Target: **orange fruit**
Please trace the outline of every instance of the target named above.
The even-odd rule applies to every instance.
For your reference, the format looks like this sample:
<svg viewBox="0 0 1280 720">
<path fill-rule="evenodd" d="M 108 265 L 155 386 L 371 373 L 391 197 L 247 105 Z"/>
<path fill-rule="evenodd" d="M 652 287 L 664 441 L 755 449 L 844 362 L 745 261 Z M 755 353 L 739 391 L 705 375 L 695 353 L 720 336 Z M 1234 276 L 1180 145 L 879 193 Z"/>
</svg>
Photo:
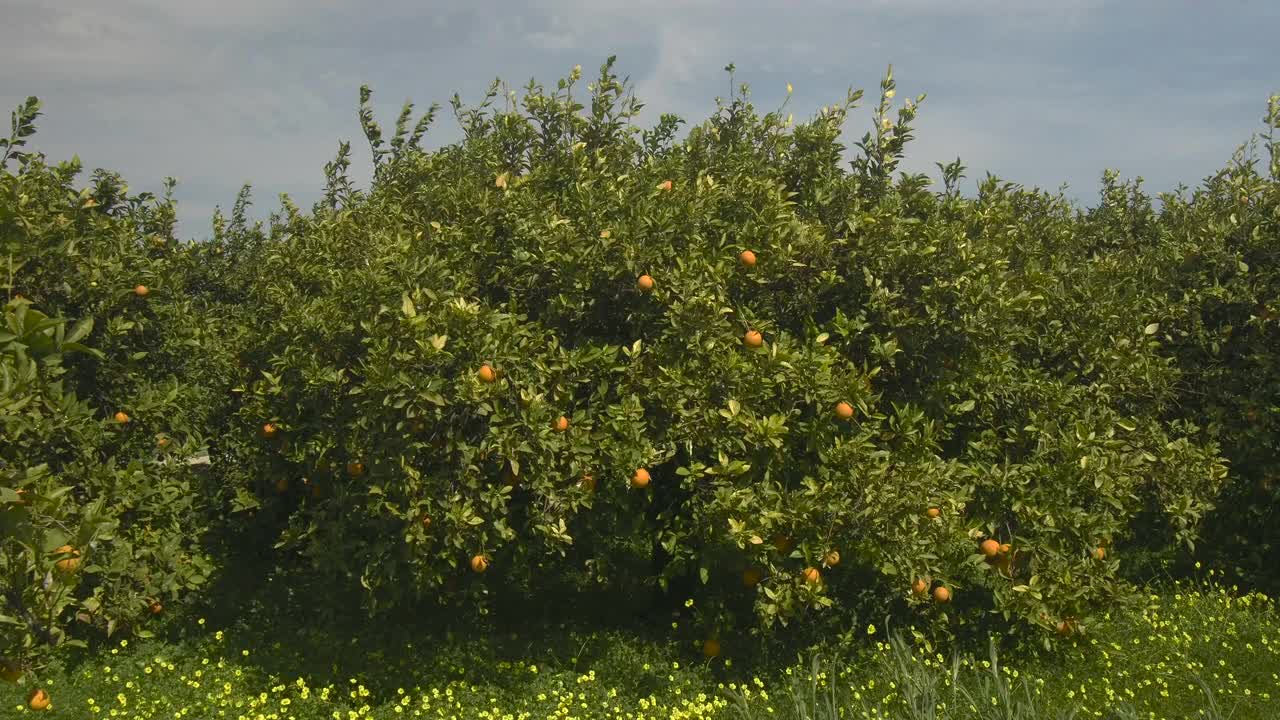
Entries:
<svg viewBox="0 0 1280 720">
<path fill-rule="evenodd" d="M 273 423 L 267 423 L 262 426 L 261 433 L 262 437 L 269 439 L 273 438 L 278 434 L 278 429 Z"/>
<path fill-rule="evenodd" d="M 852 405 L 844 401 L 840 401 L 835 407 L 835 413 L 838 418 L 842 420 L 848 420 L 853 416 L 854 412 Z"/>
<path fill-rule="evenodd" d="M 657 189 L 664 191 L 668 191 L 672 189 L 672 180 L 666 180 L 658 185 Z"/>
<path fill-rule="evenodd" d="M 760 333 L 751 329 L 744 334 L 743 341 L 745 345 L 751 348 L 759 348 L 763 343 L 763 339 Z"/>
<path fill-rule="evenodd" d="M 114 420 L 118 423 L 123 424 L 130 422 L 130 417 L 126 413 L 122 411 L 118 411 L 114 416 Z"/>
<path fill-rule="evenodd" d="M 477 573 L 482 573 L 486 571 L 489 564 L 489 560 L 485 555 L 477 554 L 471 558 L 470 566 L 473 571 Z"/>
<path fill-rule="evenodd" d="M 287 492 L 290 486 L 289 479 L 285 477 L 280 477 L 275 484 L 275 489 L 278 494 L 283 494 Z"/>
<path fill-rule="evenodd" d="M 1070 619 L 1065 619 L 1057 623 L 1056 630 L 1059 636 L 1065 637 L 1070 636 L 1075 631 L 1075 621 Z"/>
<path fill-rule="evenodd" d="M 569 419 L 565 416 L 560 416 L 554 423 L 555 430 L 559 432 L 563 432 L 567 431 L 569 424 Z"/>
<path fill-rule="evenodd" d="M 999 553 L 1000 545 L 996 540 L 988 538 L 981 543 L 980 548 L 981 553 L 988 558 L 994 558 Z"/>
<path fill-rule="evenodd" d="M 71 556 L 56 561 L 56 567 L 60 572 L 67 573 L 71 573 L 78 569 L 81 561 L 79 557 L 79 552 L 69 545 L 64 545 L 55 549 L 53 554 L 58 555 L 68 554 Z"/>
<path fill-rule="evenodd" d="M 492 367 L 488 364 L 484 364 L 478 371 L 478 376 L 481 381 L 485 383 L 492 383 L 496 381 L 497 377 L 496 373 Z"/>
<path fill-rule="evenodd" d="M 49 694 L 43 688 L 35 688 L 28 694 L 28 706 L 31 710 L 38 711 L 43 711 L 49 708 L 51 701 Z"/>
<path fill-rule="evenodd" d="M 933 590 L 933 597 L 936 603 L 941 604 L 949 603 L 951 599 L 951 593 L 949 589 L 944 586 L 939 586 Z"/>
<path fill-rule="evenodd" d="M 363 463 L 359 462 L 352 462 L 347 464 L 347 471 L 350 476 L 354 478 L 362 476 L 365 471 L 365 467 Z"/>
<path fill-rule="evenodd" d="M 820 582 L 821 578 L 821 573 L 816 567 L 806 567 L 803 572 L 803 577 L 808 584 L 816 584 Z"/>
<path fill-rule="evenodd" d="M 743 571 L 742 578 L 744 586 L 749 587 L 755 587 L 763 578 L 763 574 L 758 568 L 748 568 Z"/>
<path fill-rule="evenodd" d="M 1007 555 L 1011 552 L 1012 548 L 1011 544 L 1005 543 L 999 545 L 999 552 L 1003 555 Z"/>
<path fill-rule="evenodd" d="M 1103 547 L 1099 546 L 1093 550 L 1092 555 L 1095 560 L 1100 561 L 1104 560 L 1106 556 L 1106 552 Z"/>
<path fill-rule="evenodd" d="M 159 436 L 157 439 L 157 443 L 158 447 L 163 448 L 167 447 L 170 443 L 170 439 L 164 436 Z"/>
<path fill-rule="evenodd" d="M 838 565 L 841 559 L 839 552 L 833 549 L 826 554 L 824 558 L 824 563 L 829 567 L 834 567 Z"/>
<path fill-rule="evenodd" d="M 721 646 L 717 639 L 708 639 L 704 641 L 702 650 L 705 657 L 709 659 L 715 658 L 719 656 L 721 652 Z"/>
<path fill-rule="evenodd" d="M 932 519 L 940 517 L 941 513 L 940 509 L 936 507 L 930 507 L 927 511 L 927 516 Z"/>
<path fill-rule="evenodd" d="M 594 492 L 596 488 L 597 482 L 593 476 L 589 474 L 584 474 L 580 481 L 581 486 L 588 492 Z"/>
<path fill-rule="evenodd" d="M 421 519 L 420 522 L 423 528 L 425 529 L 430 527 L 432 523 L 432 518 L 428 515 L 424 514 Z"/>
<path fill-rule="evenodd" d="M 795 544 L 789 537 L 779 534 L 780 535 L 775 535 L 772 541 L 775 548 L 779 553 L 784 555 L 788 554 Z"/>
<path fill-rule="evenodd" d="M 756 256 L 751 250 L 744 250 L 739 257 L 742 264 L 747 267 L 754 267 L 757 261 Z"/>
<path fill-rule="evenodd" d="M 928 583 L 925 579 L 919 578 L 912 583 L 912 591 L 915 595 L 922 596 L 928 592 Z"/>
<path fill-rule="evenodd" d="M 161 603 L 157 600 L 152 600 L 149 605 L 149 611 L 154 615 L 158 615 L 163 611 L 163 607 Z"/>
<path fill-rule="evenodd" d="M 644 468 L 638 468 L 631 479 L 631 485 L 636 488 L 645 488 L 649 483 L 651 478 L 649 472 Z"/>
<path fill-rule="evenodd" d="M 149 292 L 148 288 L 146 286 L 139 284 L 134 289 L 134 294 L 139 297 L 144 297 L 148 296 Z"/>
<path fill-rule="evenodd" d="M 637 283 L 637 288 L 643 292 L 647 292 L 653 289 L 654 285 L 654 281 L 652 277 L 646 274 L 639 276 Z"/>
</svg>

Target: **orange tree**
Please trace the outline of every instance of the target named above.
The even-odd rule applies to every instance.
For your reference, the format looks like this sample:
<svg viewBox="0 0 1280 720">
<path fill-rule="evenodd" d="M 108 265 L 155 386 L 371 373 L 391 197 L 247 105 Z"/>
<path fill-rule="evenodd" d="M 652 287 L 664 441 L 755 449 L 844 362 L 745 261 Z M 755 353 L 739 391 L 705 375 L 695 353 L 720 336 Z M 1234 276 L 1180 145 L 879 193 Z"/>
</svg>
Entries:
<svg viewBox="0 0 1280 720">
<path fill-rule="evenodd" d="M 430 153 L 418 145 L 437 108 L 416 123 L 407 104 L 389 139 L 374 120 L 362 88 L 360 119 L 376 165 L 372 187 L 361 193 L 346 178 L 348 144 L 328 167 L 326 196 L 307 216 L 289 207 L 245 251 L 245 301 L 254 308 L 233 423 L 219 472 L 242 512 L 270 511 L 276 547 L 343 585 L 364 587 L 374 608 L 397 608 L 418 597 L 484 602 L 495 594 L 603 587 L 666 589 L 673 598 L 696 597 L 708 635 L 754 616 L 765 627 L 838 605 L 927 613 L 940 628 L 962 617 L 1003 617 L 1022 627 L 1083 629 L 1102 601 L 1125 596 L 1117 548 L 1139 531 L 1168 543 L 1191 541 L 1226 474 L 1215 443 L 1188 419 L 1169 416 L 1179 376 L 1156 335 L 1162 299 L 1116 279 L 1134 277 L 1118 256 L 1097 253 L 1064 200 L 987 179 L 973 201 L 957 196 L 960 163 L 944 166 L 945 192 L 931 193 L 923 176 L 894 175 L 923 96 L 896 106 L 893 74 L 886 75 L 861 157 L 843 169 L 840 131 L 861 92 L 793 127 L 784 109 L 758 116 L 743 87 L 679 142 L 673 115 L 640 133 L 630 125 L 640 106 L 613 73 L 611 58 L 582 96 L 579 69 L 550 91 L 531 82 L 521 100 L 496 109 L 499 83 L 475 109 L 451 103 L 465 139 Z"/>
<path fill-rule="evenodd" d="M 1272 96 L 1267 104 L 1264 173 L 1244 145 L 1235 154 L 1230 165 L 1208 179 L 1190 198 L 1181 193 L 1164 197 L 1164 209 L 1156 223 L 1148 201 L 1138 190 L 1111 183 L 1094 224 L 1113 228 L 1111 251 L 1128 255 L 1133 267 L 1149 268 L 1142 281 L 1166 300 L 1157 334 L 1184 374 L 1178 386 L 1179 407 L 1170 416 L 1196 418 L 1220 444 L 1231 465 L 1231 481 L 1206 525 L 1205 542 L 1195 557 L 1210 559 L 1248 583 L 1271 592 L 1280 591 L 1280 576 L 1275 559 L 1280 553 L 1280 357 L 1280 141 L 1273 133 L 1280 125 L 1280 96 Z"/>
<path fill-rule="evenodd" d="M 173 259 L 183 253 L 172 236 L 173 203 L 147 195 L 130 195 L 118 176 L 99 170 L 88 188 L 74 189 L 79 161 L 48 165 L 43 156 L 25 149 L 40 107 L 33 97 L 14 113 L 11 136 L 0 142 L 0 252 L 5 293 L 0 339 L 0 496 L 0 657 L 6 665 L 37 671 L 54 647 L 140 627 L 152 604 L 202 585 L 214 568 L 202 549 L 201 481 L 184 460 L 199 447 L 215 393 L 209 384 L 188 381 L 215 347 L 182 295 Z"/>
</svg>

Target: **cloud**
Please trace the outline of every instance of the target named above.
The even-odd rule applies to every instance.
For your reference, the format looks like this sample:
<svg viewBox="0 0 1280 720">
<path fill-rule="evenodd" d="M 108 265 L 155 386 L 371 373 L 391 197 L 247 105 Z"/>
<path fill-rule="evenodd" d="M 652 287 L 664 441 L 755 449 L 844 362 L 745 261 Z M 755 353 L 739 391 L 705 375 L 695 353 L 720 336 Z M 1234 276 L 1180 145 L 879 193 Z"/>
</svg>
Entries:
<svg viewBox="0 0 1280 720">
<path fill-rule="evenodd" d="M 631 76 L 648 126 L 666 111 L 700 123 L 730 90 L 724 67 L 732 61 L 762 113 L 781 105 L 787 81 L 796 87 L 789 106 L 798 120 L 843 97 L 850 86 L 868 91 L 846 130 L 849 146 L 869 127 L 872 98 L 890 62 L 899 86 L 898 100 L 928 92 L 904 169 L 939 176 L 933 164 L 961 157 L 970 168 L 966 190 L 988 170 L 1008 180 L 1055 190 L 1066 181 L 1076 199 L 1093 200 L 1103 168 L 1146 177 L 1152 191 L 1197 183 L 1227 162 L 1233 149 L 1257 130 L 1267 95 L 1278 89 L 1263 58 L 1275 55 L 1267 28 L 1280 25 L 1280 3 L 1237 2 L 1229 12 L 1210 6 L 1032 0 L 881 0 L 791 3 L 722 0 L 584 3 L 567 0 L 355 3 L 332 0 L 238 0 L 209 4 L 130 0 L 121 3 L 9 1 L 0 34 L 7 60 L 0 68 L 0 101 L 11 109 L 28 94 L 39 94 L 47 106 L 35 144 L 56 159 L 78 153 L 89 167 L 119 169 L 136 189 L 158 190 L 163 176 L 177 176 L 182 234 L 204 237 L 213 205 L 230 205 L 243 181 L 255 185 L 255 214 L 264 217 L 282 191 L 305 206 L 319 197 L 324 166 L 342 138 L 354 141 L 356 180 L 366 183 L 370 164 L 356 119 L 357 88 L 369 83 L 380 122 L 390 125 L 407 97 L 421 109 L 440 101 L 445 109 L 427 141 L 432 148 L 460 137 L 446 102 L 455 91 L 473 103 L 497 76 L 518 90 L 532 77 L 549 86 L 580 62 L 588 79 L 607 55 L 618 54 L 618 73 Z"/>
</svg>

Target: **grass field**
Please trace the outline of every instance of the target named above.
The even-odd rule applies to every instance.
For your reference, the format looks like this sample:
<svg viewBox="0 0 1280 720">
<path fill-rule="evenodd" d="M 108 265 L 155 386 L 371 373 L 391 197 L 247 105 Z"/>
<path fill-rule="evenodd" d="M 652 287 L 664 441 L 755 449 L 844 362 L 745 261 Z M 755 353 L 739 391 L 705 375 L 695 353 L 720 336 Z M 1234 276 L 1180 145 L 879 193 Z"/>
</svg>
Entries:
<svg viewBox="0 0 1280 720">
<path fill-rule="evenodd" d="M 1274 600 L 1255 594 L 1239 594 L 1210 580 L 1196 585 L 1174 584 L 1150 595 L 1147 610 L 1116 615 L 1050 653 L 1010 648 L 1002 659 L 995 652 L 943 653 L 906 633 L 868 625 L 855 642 L 821 644 L 796 651 L 792 663 L 771 663 L 744 652 L 736 663 L 733 651 L 707 662 L 692 648 L 668 641 L 639 639 L 646 633 L 561 627 L 500 634 L 464 626 L 425 632 L 391 623 L 343 631 L 311 627 L 295 612 L 270 622 L 252 615 L 223 630 L 204 620 L 175 618 L 168 637 L 118 642 L 51 669 L 46 686 L 54 702 L 47 718 L 229 718 L 251 720 L 382 718 L 482 718 L 493 720 L 620 718 L 1258 718 L 1280 718 L 1280 620 Z"/>
</svg>

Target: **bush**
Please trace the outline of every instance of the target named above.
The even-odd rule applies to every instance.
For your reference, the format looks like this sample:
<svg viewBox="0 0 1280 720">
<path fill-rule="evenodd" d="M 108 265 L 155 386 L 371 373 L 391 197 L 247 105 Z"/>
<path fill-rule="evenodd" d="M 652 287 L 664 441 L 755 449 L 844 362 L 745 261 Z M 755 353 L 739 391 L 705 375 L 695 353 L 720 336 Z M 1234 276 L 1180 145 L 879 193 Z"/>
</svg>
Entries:
<svg viewBox="0 0 1280 720">
<path fill-rule="evenodd" d="M 453 104 L 466 140 L 432 153 L 417 147 L 435 108 L 409 132 L 410 104 L 387 142 L 362 96 L 361 120 L 376 163 L 369 193 L 354 192 L 344 175 L 349 145 L 328 168 L 328 193 L 308 217 L 291 210 L 253 243 L 248 302 L 256 308 L 234 437 L 226 445 L 225 478 L 240 489 L 237 508 L 278 516 L 278 544 L 338 583 L 361 584 L 377 608 L 400 608 L 421 597 L 484 603 L 496 593 L 525 597 L 610 586 L 636 598 L 655 580 L 673 604 L 697 596 L 707 633 L 757 618 L 765 627 L 830 607 L 912 609 L 943 628 L 993 613 L 1022 626 L 1074 633 L 1100 604 L 1127 594 L 1117 573 L 1127 541 L 1161 549 L 1191 542 L 1226 475 L 1217 446 L 1192 420 L 1174 413 L 1183 377 L 1157 334 L 1167 300 L 1136 285 L 1125 256 L 1093 247 L 1114 231 L 1114 221 L 1075 218 L 1063 200 L 987 180 L 972 202 L 953 193 L 963 166 L 946 166 L 947 192 L 930 195 L 924 176 L 893 177 L 923 95 L 889 116 L 896 84 L 886 76 L 874 123 L 850 172 L 840 168 L 840 128 L 861 92 L 790 131 L 780 111 L 758 117 L 744 88 L 679 144 L 672 116 L 638 138 L 628 123 L 638 107 L 608 63 L 588 89 L 589 113 L 574 99 L 578 70 L 551 92 L 531 84 L 520 109 L 489 110 L 498 84 L 478 109 Z M 934 602 L 932 588 L 948 588 L 955 602 Z"/>
<path fill-rule="evenodd" d="M 39 106 L 33 97 L 14 114 L 13 135 L 1 145 L 5 171 L 0 176 L 0 222 L 6 294 L 0 344 L 0 572 L 4 601 L 0 616 L 0 659 L 7 668 L 40 668 L 56 646 L 132 630 L 145 635 L 144 620 L 162 612 L 166 602 L 202 585 L 214 569 L 201 544 L 207 524 L 201 479 L 185 461 L 201 444 L 213 389 L 184 377 L 201 363 L 202 329 L 189 304 L 169 293 L 181 284 L 169 260 L 182 250 L 172 247 L 172 203 L 128 194 L 117 177 L 99 170 L 93 187 L 77 193 L 71 185 L 80 168 L 77 160 L 50 167 L 40 155 L 18 150 L 33 132 Z"/>
</svg>

